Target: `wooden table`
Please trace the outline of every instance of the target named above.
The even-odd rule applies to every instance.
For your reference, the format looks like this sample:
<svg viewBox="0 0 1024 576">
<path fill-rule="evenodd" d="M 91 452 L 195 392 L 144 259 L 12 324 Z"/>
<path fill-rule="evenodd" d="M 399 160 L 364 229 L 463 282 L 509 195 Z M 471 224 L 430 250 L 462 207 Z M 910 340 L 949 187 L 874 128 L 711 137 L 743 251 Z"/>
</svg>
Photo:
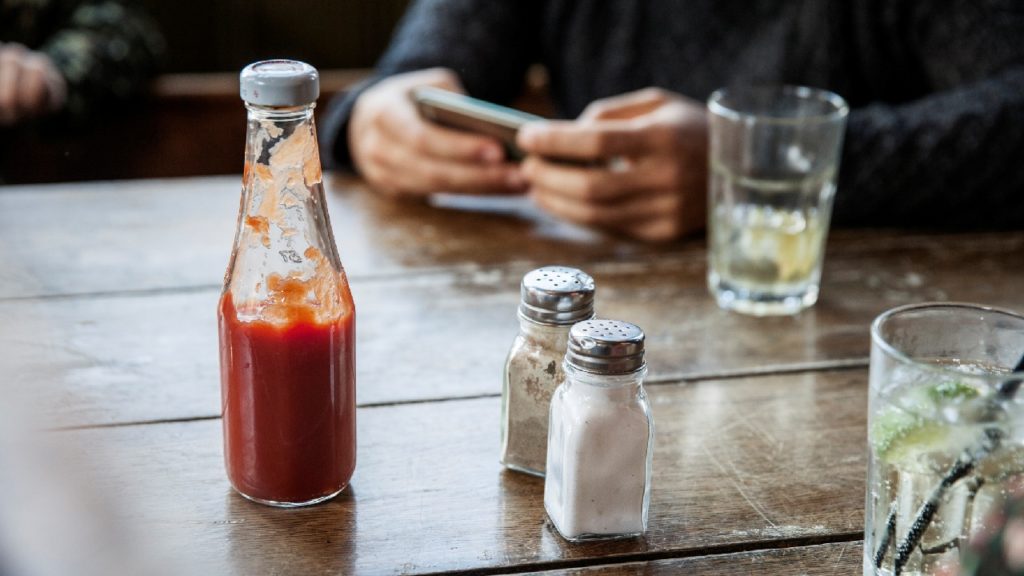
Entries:
<svg viewBox="0 0 1024 576">
<path fill-rule="evenodd" d="M 329 208 L 358 308 L 359 461 L 352 486 L 332 502 L 306 509 L 278 510 L 251 504 L 232 492 L 223 473 L 215 310 L 238 207 L 238 177 L 0 188 L 0 364 L 10 387 L 31 390 L 43 411 L 38 420 L 88 455 L 89 474 L 103 490 L 121 496 L 120 516 L 141 532 L 158 530 L 167 549 L 212 574 L 488 574 L 535 572 L 547 574 L 851 574 L 860 572 L 863 522 L 868 325 L 876 314 L 895 305 L 926 300 L 963 300 L 1024 309 L 1024 233 L 931 234 L 889 231 L 834 231 L 829 242 L 820 303 L 794 318 L 754 319 L 719 311 L 705 291 L 705 247 L 700 239 L 655 248 L 602 236 L 545 218 L 520 199 L 436 198 L 433 206 L 380 199 L 352 180 L 329 180 Z M 644 539 L 569 545 L 545 523 L 541 480 L 506 472 L 498 464 L 500 367 L 517 327 L 515 314 L 520 276 L 533 267 L 552 263 L 576 265 L 594 274 L 600 315 L 634 321 L 648 332 L 650 396 L 657 428 L 650 527 Z"/>
</svg>

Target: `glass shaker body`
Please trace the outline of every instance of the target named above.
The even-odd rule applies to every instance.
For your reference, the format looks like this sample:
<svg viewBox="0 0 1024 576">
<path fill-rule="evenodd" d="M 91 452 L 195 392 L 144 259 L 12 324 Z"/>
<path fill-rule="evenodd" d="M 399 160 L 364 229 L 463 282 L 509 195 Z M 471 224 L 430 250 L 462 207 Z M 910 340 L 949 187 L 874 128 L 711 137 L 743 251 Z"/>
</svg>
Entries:
<svg viewBox="0 0 1024 576">
<path fill-rule="evenodd" d="M 506 360 L 503 379 L 501 425 L 501 463 L 512 470 L 540 476 L 545 474 L 550 397 L 563 378 L 562 363 L 566 352 L 569 330 L 574 323 L 593 317 L 594 281 L 590 276 L 578 269 L 560 266 L 547 266 L 529 272 L 522 278 L 520 303 L 518 314 L 520 329 Z"/>
<path fill-rule="evenodd" d="M 565 539 L 572 541 L 603 538 L 637 537 L 646 531 L 650 496 L 654 427 L 649 404 L 642 383 L 647 371 L 645 364 L 620 374 L 597 374 L 581 368 L 569 360 L 570 352 L 564 365 L 565 381 L 556 390 L 551 400 L 548 449 L 544 499 L 545 507 L 552 524 Z"/>
<path fill-rule="evenodd" d="M 553 392 L 564 379 L 563 365 L 570 325 L 544 325 L 531 320 L 519 314 L 520 331 L 514 341 L 506 362 L 503 381 L 502 422 L 502 450 L 501 463 L 511 469 L 543 477 L 545 471 L 548 434 L 549 406 Z"/>
<path fill-rule="evenodd" d="M 297 84 L 283 87 L 290 96 L 298 93 L 300 103 L 292 105 L 259 105 L 247 100 L 248 119 L 242 199 L 235 241 L 218 310 L 220 339 L 223 426 L 226 470 L 232 486 L 247 498 L 269 505 L 298 506 L 320 502 L 337 494 L 347 486 L 355 467 L 355 309 L 327 215 L 313 116 L 315 95 L 308 99 L 308 85 Z M 316 71 L 307 65 L 288 61 L 272 61 L 248 66 L 242 77 L 243 98 L 246 94 L 246 73 L 274 75 L 271 81 L 293 74 L 307 74 L 294 82 L 316 81 Z M 272 85 L 263 94 L 274 95 Z"/>
</svg>

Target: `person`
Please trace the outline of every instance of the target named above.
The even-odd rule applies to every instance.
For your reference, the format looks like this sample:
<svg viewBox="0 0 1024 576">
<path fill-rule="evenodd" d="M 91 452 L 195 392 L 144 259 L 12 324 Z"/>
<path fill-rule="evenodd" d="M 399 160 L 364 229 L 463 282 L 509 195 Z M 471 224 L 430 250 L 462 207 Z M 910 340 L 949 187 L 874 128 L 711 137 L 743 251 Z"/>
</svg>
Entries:
<svg viewBox="0 0 1024 576">
<path fill-rule="evenodd" d="M 0 0 L 0 129 L 57 113 L 66 113 L 70 118 L 83 119 L 108 103 L 126 99 L 138 91 L 151 76 L 164 49 L 164 42 L 156 26 L 140 12 L 116 0 Z"/>
<path fill-rule="evenodd" d="M 594 225 L 647 240 L 667 240 L 702 229 L 705 222 L 707 143 L 706 97 L 721 86 L 787 83 L 825 88 L 841 94 L 851 105 L 833 219 L 843 225 L 961 227 L 1018 227 L 1024 224 L 1024 164 L 1017 159 L 1024 142 L 1024 8 L 1014 0 L 954 0 L 877 2 L 869 0 L 735 0 L 586 2 L 570 0 L 491 2 L 483 0 L 419 0 L 410 7 L 372 79 L 331 105 L 322 131 L 327 154 L 339 165 L 354 168 L 376 189 L 399 196 L 420 196 L 441 190 L 466 193 L 528 193 L 545 209 L 572 222 Z M 530 125 L 520 131 L 518 143 L 529 155 L 520 166 L 506 161 L 496 141 L 431 125 L 418 117 L 408 95 L 417 86 L 438 86 L 502 104 L 516 99 L 528 66 L 539 61 L 548 69 L 552 99 L 562 120 Z M 550 158 L 571 158 L 588 162 L 571 165 Z M 626 164 L 606 160 L 624 156 Z"/>
</svg>

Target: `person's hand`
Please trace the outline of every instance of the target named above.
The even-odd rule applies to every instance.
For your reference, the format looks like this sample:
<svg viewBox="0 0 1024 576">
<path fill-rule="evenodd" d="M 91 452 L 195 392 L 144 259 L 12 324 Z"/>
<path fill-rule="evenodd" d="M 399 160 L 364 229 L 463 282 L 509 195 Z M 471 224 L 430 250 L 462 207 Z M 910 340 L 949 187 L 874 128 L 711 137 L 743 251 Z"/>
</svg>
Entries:
<svg viewBox="0 0 1024 576">
<path fill-rule="evenodd" d="M 66 82 L 49 57 L 42 53 L 30 50 L 19 44 L 13 43 L 0 44 L 0 125 L 11 125 L 18 122 L 58 110 L 64 105 L 66 98 Z"/>
<path fill-rule="evenodd" d="M 700 103 L 660 89 L 652 88 L 593 102 L 576 121 L 538 122 L 522 127 L 516 143 L 529 154 L 521 169 L 530 185 L 530 194 L 540 206 L 549 212 L 572 222 L 607 229 L 648 241 L 665 241 L 703 229 L 706 220 L 707 134 L 706 108 Z M 557 160 L 573 160 L 574 165 Z"/>
<path fill-rule="evenodd" d="M 455 74 L 445 69 L 431 69 L 398 75 L 383 81 L 363 93 L 357 100 L 352 113 L 348 133 L 349 148 L 356 168 L 373 187 L 387 193 L 408 196 L 422 196 L 436 192 L 479 193 L 511 193 L 523 191 L 524 183 L 517 166 L 506 162 L 503 147 L 496 139 L 439 126 L 421 118 L 410 94 L 417 87 L 432 86 L 458 92 L 464 92 Z"/>
</svg>

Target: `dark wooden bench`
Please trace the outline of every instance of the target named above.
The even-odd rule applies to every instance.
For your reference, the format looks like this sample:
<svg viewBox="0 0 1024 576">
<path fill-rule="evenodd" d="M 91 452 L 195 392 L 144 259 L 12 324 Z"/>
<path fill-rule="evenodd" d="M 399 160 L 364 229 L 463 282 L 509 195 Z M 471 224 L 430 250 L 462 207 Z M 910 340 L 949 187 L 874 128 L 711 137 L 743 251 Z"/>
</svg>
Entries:
<svg viewBox="0 0 1024 576">
<path fill-rule="evenodd" d="M 86 126 L 64 127 L 59 126 L 25 127 L 7 132 L 0 141 L 0 178 L 9 183 L 181 176 L 223 174 L 241 171 L 245 129 L 245 111 L 238 94 L 237 73 L 167 74 L 155 80 L 148 97 Z M 369 70 L 324 71 L 321 76 L 321 105 L 325 105 L 332 96 L 366 77 Z"/>
<path fill-rule="evenodd" d="M 46 127 L 30 126 L 0 133 L 0 183 L 30 183 L 114 179 L 173 177 L 241 173 L 245 130 L 245 110 L 238 94 L 237 73 L 232 73 L 168 74 L 155 80 L 147 98 L 103 117 L 90 125 L 75 127 L 53 126 Z M 552 110 L 547 98 L 547 80 L 543 69 L 535 68 L 528 73 L 525 91 L 515 106 L 550 117 Z M 324 107 L 331 97 L 364 79 L 370 74 L 370 69 L 322 70 L 320 107 Z"/>
</svg>

